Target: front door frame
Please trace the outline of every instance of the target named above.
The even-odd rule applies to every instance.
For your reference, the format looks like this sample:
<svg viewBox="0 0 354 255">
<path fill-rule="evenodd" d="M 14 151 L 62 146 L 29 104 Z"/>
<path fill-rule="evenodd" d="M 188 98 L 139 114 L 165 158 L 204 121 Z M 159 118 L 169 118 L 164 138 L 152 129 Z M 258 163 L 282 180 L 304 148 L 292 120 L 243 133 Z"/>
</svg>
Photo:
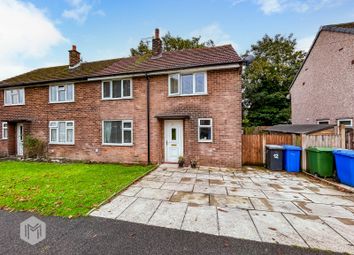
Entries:
<svg viewBox="0 0 354 255">
<path fill-rule="evenodd" d="M 16 154 L 19 156 L 23 156 L 24 152 L 23 140 L 24 136 L 24 124 L 22 123 L 17 123 L 16 126 Z"/>
<path fill-rule="evenodd" d="M 177 160 L 170 160 L 169 156 L 168 155 L 170 139 L 169 138 L 169 129 L 171 126 L 176 128 L 177 132 L 177 142 L 179 149 L 179 156 L 183 156 L 184 154 L 184 121 L 182 120 L 165 120 L 164 123 L 164 161 L 166 162 L 177 163 L 178 161 L 178 157 Z"/>
</svg>

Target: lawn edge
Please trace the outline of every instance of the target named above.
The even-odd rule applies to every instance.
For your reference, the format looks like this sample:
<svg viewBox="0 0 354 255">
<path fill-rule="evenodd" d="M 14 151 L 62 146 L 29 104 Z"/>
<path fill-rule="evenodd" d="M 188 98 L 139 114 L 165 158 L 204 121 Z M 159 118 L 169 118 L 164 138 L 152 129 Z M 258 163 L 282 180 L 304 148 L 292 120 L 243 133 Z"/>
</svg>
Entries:
<svg viewBox="0 0 354 255">
<path fill-rule="evenodd" d="M 161 164 L 157 164 L 148 171 L 142 175 L 133 180 L 132 182 L 126 185 L 122 188 L 119 191 L 115 192 L 103 201 L 98 205 L 91 209 L 90 210 L 89 212 L 84 215 L 85 216 L 89 216 L 91 213 L 105 204 L 109 202 L 115 197 L 117 196 L 128 188 L 135 183 L 139 181 L 144 177 L 149 174 L 153 171 L 157 169 L 160 165 Z"/>
</svg>

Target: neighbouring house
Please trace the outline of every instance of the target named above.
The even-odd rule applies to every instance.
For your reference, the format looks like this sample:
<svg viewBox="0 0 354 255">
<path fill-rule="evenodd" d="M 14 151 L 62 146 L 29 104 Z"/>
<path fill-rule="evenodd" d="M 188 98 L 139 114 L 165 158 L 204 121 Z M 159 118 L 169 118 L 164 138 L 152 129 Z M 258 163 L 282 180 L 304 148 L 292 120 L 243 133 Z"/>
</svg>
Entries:
<svg viewBox="0 0 354 255">
<path fill-rule="evenodd" d="M 153 51 L 152 56 L 140 56 L 91 62 L 83 62 L 75 45 L 69 52 L 69 65 L 38 69 L 0 82 L 0 112 L 1 128 L 0 152 L 2 156 L 14 155 L 23 156 L 23 138 L 29 134 L 48 143 L 47 152 L 49 157 L 104 162 L 142 163 L 177 162 L 179 156 L 184 156 L 187 163 L 192 159 L 197 159 L 200 164 L 239 168 L 241 164 L 241 79 L 242 61 L 231 45 L 169 52 L 163 52 L 158 29 L 156 29 L 152 47 Z"/>
<path fill-rule="evenodd" d="M 305 60 L 294 80 L 290 90 L 291 98 L 292 120 L 292 124 L 324 124 L 345 125 L 348 129 L 352 129 L 353 125 L 354 111 L 354 44 L 354 22 L 352 23 L 329 25 L 321 27 Z"/>
</svg>

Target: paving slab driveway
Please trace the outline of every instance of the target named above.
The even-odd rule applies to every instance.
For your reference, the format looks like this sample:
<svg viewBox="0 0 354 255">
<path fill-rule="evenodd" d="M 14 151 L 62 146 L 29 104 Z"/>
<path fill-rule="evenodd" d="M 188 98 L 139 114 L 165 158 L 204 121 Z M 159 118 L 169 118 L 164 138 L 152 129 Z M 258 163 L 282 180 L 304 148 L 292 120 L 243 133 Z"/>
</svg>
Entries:
<svg viewBox="0 0 354 255">
<path fill-rule="evenodd" d="M 302 174 L 291 174 L 284 172 L 276 172 L 250 167 L 246 167 L 238 171 L 232 171 L 228 169 L 201 167 L 199 169 L 179 168 L 175 165 L 168 165 L 166 163 L 121 193 L 109 203 L 92 212 L 91 216 L 108 218 L 163 227 L 230 237 L 320 249 L 354 254 L 354 193 L 341 192 L 326 184 L 315 181 Z"/>
</svg>

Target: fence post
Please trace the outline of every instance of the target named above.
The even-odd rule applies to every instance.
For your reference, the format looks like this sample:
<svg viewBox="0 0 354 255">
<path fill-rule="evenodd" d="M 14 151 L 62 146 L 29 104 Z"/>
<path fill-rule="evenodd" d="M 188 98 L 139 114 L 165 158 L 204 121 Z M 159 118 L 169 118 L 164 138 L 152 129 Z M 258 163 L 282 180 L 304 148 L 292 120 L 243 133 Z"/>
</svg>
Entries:
<svg viewBox="0 0 354 255">
<path fill-rule="evenodd" d="M 340 125 L 340 144 L 341 148 L 344 148 L 345 150 L 346 146 L 346 134 L 345 127 L 344 125 Z"/>
<path fill-rule="evenodd" d="M 307 164 L 306 159 L 306 152 L 307 142 L 307 138 L 306 134 L 302 134 L 301 137 L 302 154 L 302 170 L 306 171 Z"/>
<path fill-rule="evenodd" d="M 266 152 L 265 148 L 266 144 L 266 136 L 265 134 L 261 134 L 261 138 L 262 142 L 261 141 L 262 147 L 262 162 L 264 166 L 266 162 L 266 157 L 265 152 L 266 154 L 265 150 Z"/>
</svg>

